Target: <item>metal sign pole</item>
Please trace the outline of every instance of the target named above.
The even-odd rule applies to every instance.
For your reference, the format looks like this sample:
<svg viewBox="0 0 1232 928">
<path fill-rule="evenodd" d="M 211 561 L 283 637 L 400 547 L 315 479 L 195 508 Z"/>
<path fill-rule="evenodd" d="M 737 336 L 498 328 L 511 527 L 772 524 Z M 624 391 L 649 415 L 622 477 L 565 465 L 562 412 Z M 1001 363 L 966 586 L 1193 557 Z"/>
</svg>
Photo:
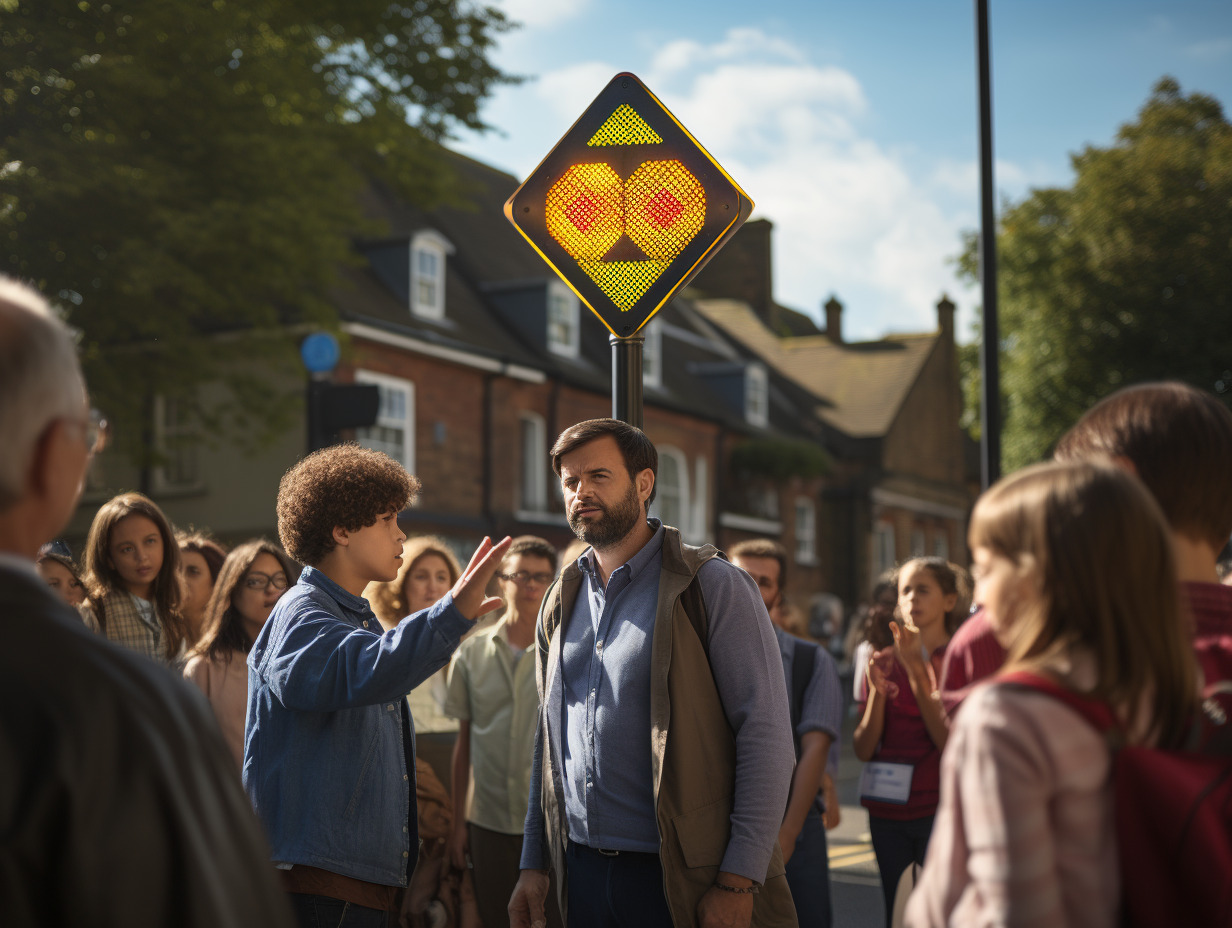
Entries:
<svg viewBox="0 0 1232 928">
<path fill-rule="evenodd" d="M 639 333 L 628 337 L 609 336 L 609 342 L 612 348 L 612 417 L 640 429 L 643 427 L 643 356 L 644 336 Z"/>
<path fill-rule="evenodd" d="M 978 76 L 979 87 L 981 222 L 979 245 L 979 265 L 982 288 L 983 318 L 980 354 L 982 381 L 981 425 L 981 461 L 982 483 L 985 489 L 999 479 L 1001 467 L 1001 420 L 999 370 L 999 336 L 997 294 L 996 230 L 991 87 L 987 0 L 976 0 Z"/>
</svg>

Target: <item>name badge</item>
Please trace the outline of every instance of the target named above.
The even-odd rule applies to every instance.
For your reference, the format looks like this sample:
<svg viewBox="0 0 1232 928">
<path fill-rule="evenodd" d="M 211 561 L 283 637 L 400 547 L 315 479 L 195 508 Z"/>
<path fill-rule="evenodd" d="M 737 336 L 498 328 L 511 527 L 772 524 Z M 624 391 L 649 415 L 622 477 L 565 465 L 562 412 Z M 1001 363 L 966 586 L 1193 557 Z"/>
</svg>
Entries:
<svg viewBox="0 0 1232 928">
<path fill-rule="evenodd" d="M 894 804 L 905 804 L 909 799 L 914 768 L 911 764 L 871 762 L 865 765 L 862 776 L 860 789 L 862 798 Z"/>
</svg>

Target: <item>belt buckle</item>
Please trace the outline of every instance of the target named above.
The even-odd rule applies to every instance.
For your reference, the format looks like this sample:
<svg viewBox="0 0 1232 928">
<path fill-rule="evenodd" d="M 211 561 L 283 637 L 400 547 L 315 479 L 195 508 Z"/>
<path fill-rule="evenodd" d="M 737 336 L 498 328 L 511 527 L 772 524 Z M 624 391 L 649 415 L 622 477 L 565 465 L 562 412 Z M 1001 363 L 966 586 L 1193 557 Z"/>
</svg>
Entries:
<svg viewBox="0 0 1232 928">
<path fill-rule="evenodd" d="M 618 850 L 611 850 L 600 848 L 594 848 L 597 852 L 604 856 L 611 857 L 615 857 L 619 856 L 621 852 Z"/>
</svg>

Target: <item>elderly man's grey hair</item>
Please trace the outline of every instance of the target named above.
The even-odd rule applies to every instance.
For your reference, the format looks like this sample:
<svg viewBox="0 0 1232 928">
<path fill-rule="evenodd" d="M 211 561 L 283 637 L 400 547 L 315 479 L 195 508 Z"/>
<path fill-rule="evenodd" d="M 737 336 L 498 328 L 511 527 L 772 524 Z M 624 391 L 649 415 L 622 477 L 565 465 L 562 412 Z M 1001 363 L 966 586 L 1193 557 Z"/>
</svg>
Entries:
<svg viewBox="0 0 1232 928">
<path fill-rule="evenodd" d="M 11 278 L 0 277 L 0 508 L 7 508 L 20 498 L 37 441 L 48 425 L 57 418 L 81 419 L 85 412 L 85 386 L 72 334 L 66 325 L 53 313 L 45 299 L 35 290 Z"/>
</svg>

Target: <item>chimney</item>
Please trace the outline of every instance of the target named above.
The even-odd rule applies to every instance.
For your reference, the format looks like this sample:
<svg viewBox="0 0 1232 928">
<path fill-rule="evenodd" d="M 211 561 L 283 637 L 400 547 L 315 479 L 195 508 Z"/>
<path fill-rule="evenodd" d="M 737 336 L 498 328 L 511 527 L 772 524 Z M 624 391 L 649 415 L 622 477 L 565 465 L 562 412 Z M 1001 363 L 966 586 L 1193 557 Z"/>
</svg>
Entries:
<svg viewBox="0 0 1232 928">
<path fill-rule="evenodd" d="M 939 329 L 943 337 L 952 342 L 954 338 L 954 324 L 955 304 L 943 293 L 942 298 L 936 305 Z"/>
<path fill-rule="evenodd" d="M 842 344 L 842 318 L 843 304 L 832 294 L 828 301 L 824 304 L 824 308 L 826 316 L 825 333 L 833 344 Z"/>
</svg>

